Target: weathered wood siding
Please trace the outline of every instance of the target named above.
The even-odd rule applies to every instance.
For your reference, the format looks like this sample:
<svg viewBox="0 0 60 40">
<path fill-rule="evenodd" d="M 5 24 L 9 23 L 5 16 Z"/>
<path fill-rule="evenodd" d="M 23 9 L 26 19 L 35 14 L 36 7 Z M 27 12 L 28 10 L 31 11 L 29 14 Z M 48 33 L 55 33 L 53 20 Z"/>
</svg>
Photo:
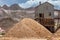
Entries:
<svg viewBox="0 0 60 40">
<path fill-rule="evenodd" d="M 43 13 L 44 14 L 44 18 L 53 18 L 54 16 L 54 6 L 48 3 L 44 3 L 40 5 L 37 9 L 35 15 L 36 13 L 35 17 L 39 17 L 39 13 Z M 51 16 L 48 15 L 51 13 Z"/>
</svg>

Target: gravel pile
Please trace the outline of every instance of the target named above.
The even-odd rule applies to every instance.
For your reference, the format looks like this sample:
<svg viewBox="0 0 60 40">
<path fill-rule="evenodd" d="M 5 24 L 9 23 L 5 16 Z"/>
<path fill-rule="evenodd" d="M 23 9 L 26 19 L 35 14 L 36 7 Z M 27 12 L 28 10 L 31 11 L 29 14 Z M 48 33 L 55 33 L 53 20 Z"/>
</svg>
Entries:
<svg viewBox="0 0 60 40">
<path fill-rule="evenodd" d="M 37 37 L 47 38 L 52 36 L 52 32 L 51 34 L 50 31 L 49 31 L 43 26 L 34 20 L 33 20 L 29 18 L 24 18 L 23 20 L 18 23 L 12 28 L 8 31 L 8 34 L 7 32 L 5 36 L 10 37 L 15 37 L 24 38 Z"/>
</svg>

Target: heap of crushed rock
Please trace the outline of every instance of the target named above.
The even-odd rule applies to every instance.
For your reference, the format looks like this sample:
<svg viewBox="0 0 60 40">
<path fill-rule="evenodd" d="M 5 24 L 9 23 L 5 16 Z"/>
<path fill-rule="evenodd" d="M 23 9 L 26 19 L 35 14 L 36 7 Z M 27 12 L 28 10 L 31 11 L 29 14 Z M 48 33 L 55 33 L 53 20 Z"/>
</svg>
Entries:
<svg viewBox="0 0 60 40">
<path fill-rule="evenodd" d="M 24 18 L 23 20 L 18 23 L 12 28 L 8 31 L 8 34 L 7 32 L 5 36 L 9 37 L 13 37 L 26 38 L 24 37 L 28 38 L 33 37 L 38 37 L 47 38 L 52 36 L 52 32 L 51 34 L 50 31 L 49 31 L 43 26 L 34 20 L 33 20 L 29 18 Z"/>
</svg>

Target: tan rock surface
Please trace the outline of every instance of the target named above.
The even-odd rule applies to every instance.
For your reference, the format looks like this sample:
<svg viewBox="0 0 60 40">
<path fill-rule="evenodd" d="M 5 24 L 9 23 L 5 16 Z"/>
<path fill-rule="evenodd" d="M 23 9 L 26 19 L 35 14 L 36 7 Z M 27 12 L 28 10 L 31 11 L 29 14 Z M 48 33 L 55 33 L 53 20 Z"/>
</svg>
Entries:
<svg viewBox="0 0 60 40">
<path fill-rule="evenodd" d="M 20 22 L 17 24 L 10 30 L 9 31 L 6 35 L 7 36 L 12 37 L 10 36 L 15 37 L 22 37 L 20 38 L 24 37 L 22 38 L 27 37 L 46 37 L 44 38 L 49 37 L 53 36 L 52 35 L 52 33 L 51 33 L 43 26 L 34 20 L 27 18 L 24 19 Z"/>
<path fill-rule="evenodd" d="M 36 38 L 23 38 L 11 37 L 4 37 L 0 38 L 0 40 L 48 40 L 45 38 L 38 38 L 40 39 Z"/>
<path fill-rule="evenodd" d="M 53 37 L 60 37 L 60 28 L 59 31 L 58 29 L 56 33 L 54 33 L 55 36 Z"/>
</svg>

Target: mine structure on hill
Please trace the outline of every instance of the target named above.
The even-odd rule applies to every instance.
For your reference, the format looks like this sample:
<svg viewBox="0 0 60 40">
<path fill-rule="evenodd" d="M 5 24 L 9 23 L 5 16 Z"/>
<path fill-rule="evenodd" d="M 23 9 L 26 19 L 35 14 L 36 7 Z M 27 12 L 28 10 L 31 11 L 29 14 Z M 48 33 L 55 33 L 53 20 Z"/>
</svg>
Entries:
<svg viewBox="0 0 60 40">
<path fill-rule="evenodd" d="M 51 4 L 47 2 L 46 2 L 42 4 L 40 4 L 40 5 L 36 7 L 35 15 L 36 19 L 34 19 L 44 26 L 50 31 L 53 33 L 55 33 L 56 30 L 54 26 L 55 26 L 54 19 L 54 6 Z"/>
</svg>

